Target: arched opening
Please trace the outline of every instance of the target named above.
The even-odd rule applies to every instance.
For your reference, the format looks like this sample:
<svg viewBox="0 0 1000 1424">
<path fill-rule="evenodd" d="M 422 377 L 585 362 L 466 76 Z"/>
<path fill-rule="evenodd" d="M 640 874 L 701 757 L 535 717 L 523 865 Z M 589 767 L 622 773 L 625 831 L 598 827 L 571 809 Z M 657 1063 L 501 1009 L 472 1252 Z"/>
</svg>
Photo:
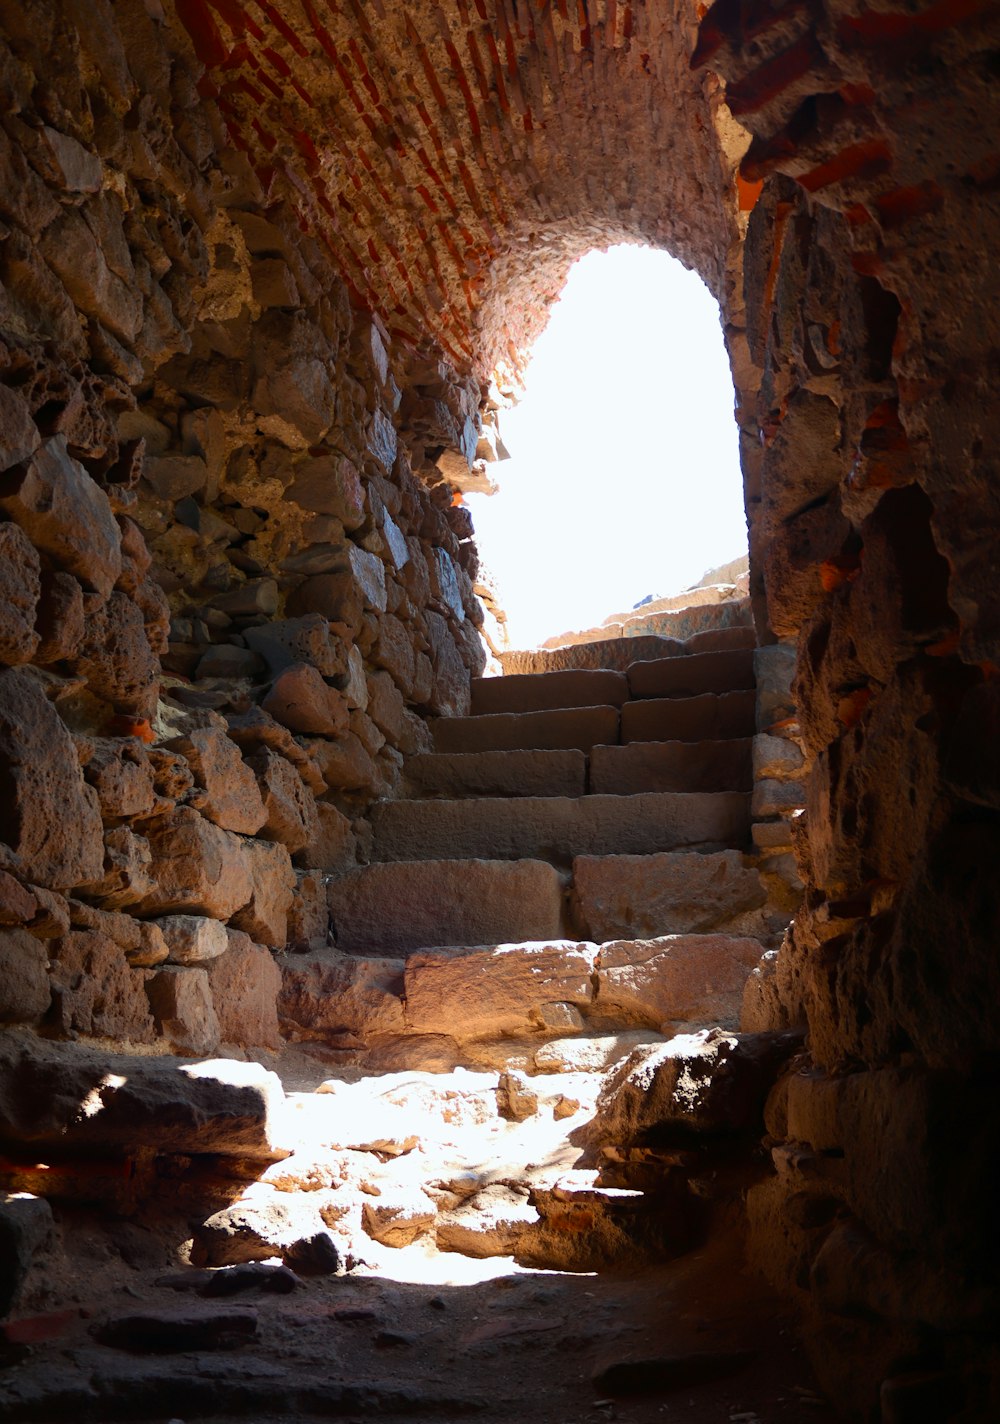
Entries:
<svg viewBox="0 0 1000 1424">
<path fill-rule="evenodd" d="M 699 277 L 664 252 L 636 244 L 589 252 L 573 266 L 525 371 L 523 397 L 499 417 L 499 429 L 511 458 L 495 466 L 496 493 L 467 495 L 482 559 L 495 578 L 512 648 L 530 647 L 567 630 L 586 630 L 634 611 L 637 604 L 681 594 L 710 570 L 746 558 L 747 540 L 732 378 L 717 303 Z"/>
</svg>

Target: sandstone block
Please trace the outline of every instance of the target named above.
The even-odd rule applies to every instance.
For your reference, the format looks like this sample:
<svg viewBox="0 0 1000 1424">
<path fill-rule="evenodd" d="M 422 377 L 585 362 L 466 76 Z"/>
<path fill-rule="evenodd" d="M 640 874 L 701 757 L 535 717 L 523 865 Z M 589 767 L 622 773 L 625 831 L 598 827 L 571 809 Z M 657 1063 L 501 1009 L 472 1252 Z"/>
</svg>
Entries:
<svg viewBox="0 0 1000 1424">
<path fill-rule="evenodd" d="M 695 792 L 731 791 L 750 791 L 752 784 L 750 738 L 734 738 L 728 740 L 632 742 L 626 746 L 594 746 L 590 754 L 590 792 L 625 795 L 654 791 Z"/>
<path fill-rule="evenodd" d="M 109 910 L 116 910 L 136 905 L 155 890 L 152 874 L 152 851 L 145 837 L 136 835 L 127 825 L 105 830 L 103 867 L 100 878 L 81 886 L 87 895 Z"/>
<path fill-rule="evenodd" d="M 286 1032 L 298 1038 L 347 1038 L 361 1042 L 375 1035 L 400 1034 L 405 1030 L 403 1011 L 403 962 L 397 958 L 357 958 L 328 951 L 286 958 L 282 964 L 278 1014 Z"/>
<path fill-rule="evenodd" d="M 353 573 L 349 571 L 323 573 L 309 578 L 289 596 L 287 605 L 289 613 L 300 614 L 318 613 L 328 620 L 343 626 L 351 636 L 356 636 L 361 629 L 366 602 L 364 592 Z"/>
<path fill-rule="evenodd" d="M 720 694 L 753 687 L 753 651 L 748 649 L 734 651 L 706 652 L 631 664 L 628 673 L 628 685 L 633 698 L 663 697 L 690 697 L 710 693 Z"/>
<path fill-rule="evenodd" d="M 683 655 L 687 655 L 714 652 L 726 652 L 742 649 L 754 650 L 756 643 L 756 632 L 752 626 L 733 626 L 721 628 L 709 628 L 692 634 L 683 643 L 681 651 Z"/>
<path fill-rule="evenodd" d="M 402 953 L 435 945 L 489 944 L 559 936 L 561 925 L 563 889 L 557 871 L 540 861 L 523 859 L 515 861 L 461 860 L 421 860 L 369 865 L 329 882 L 328 901 L 339 948 L 359 952 Z"/>
<path fill-rule="evenodd" d="M 73 739 L 34 676 L 17 668 L 0 672 L 0 763 L 4 768 L 5 813 L 2 832 L 11 849 L 33 882 L 53 889 L 70 888 L 100 878 L 103 872 L 103 844 L 101 819 L 95 792 L 85 785 Z"/>
<path fill-rule="evenodd" d="M 144 989 L 144 971 L 130 967 L 125 951 L 102 933 L 89 930 L 73 931 L 54 941 L 50 963 L 50 973 L 53 1002 L 52 1019 L 56 1027 L 65 1034 L 80 1034 L 144 1043 L 154 1039 L 153 1025 Z"/>
<path fill-rule="evenodd" d="M 288 940 L 286 948 L 291 951 L 301 953 L 325 949 L 330 941 L 330 918 L 326 892 L 327 875 L 315 869 L 296 870 L 296 881 L 288 914 Z"/>
<path fill-rule="evenodd" d="M 303 508 L 318 513 L 333 515 L 338 518 L 347 530 L 355 529 L 363 523 L 365 514 L 364 490 L 357 469 L 347 457 L 330 452 L 314 457 L 309 457 L 296 464 L 293 481 L 286 491 L 286 496 Z"/>
<path fill-rule="evenodd" d="M 173 453 L 160 456 L 147 456 L 142 473 L 147 482 L 161 499 L 174 502 L 194 494 L 205 486 L 208 478 L 207 462 L 200 455 Z"/>
<path fill-rule="evenodd" d="M 654 699 L 628 703 L 622 708 L 621 738 L 622 742 L 682 741 L 691 742 L 752 736 L 755 729 L 755 695 L 753 690 L 685 697 Z"/>
<path fill-rule="evenodd" d="M 150 921 L 140 921 L 127 914 L 95 907 L 77 900 L 72 900 L 67 903 L 73 929 L 85 929 L 107 938 L 123 950 L 128 964 L 133 968 L 147 968 L 163 962 L 169 957 L 169 948 L 159 925 Z M 37 928 L 32 924 L 32 932 L 38 934 Z"/>
<path fill-rule="evenodd" d="M 287 848 L 283 845 L 247 839 L 243 844 L 244 861 L 252 889 L 249 899 L 231 918 L 233 927 L 245 932 L 255 941 L 275 948 L 284 947 L 287 939 L 287 914 L 291 901 L 295 878 Z"/>
<path fill-rule="evenodd" d="M 629 697 L 629 683 L 622 673 L 610 670 L 572 670 L 474 679 L 471 688 L 471 710 L 473 714 L 518 713 L 561 709 L 573 707 L 621 706 Z"/>
<path fill-rule="evenodd" d="M 687 852 L 574 858 L 573 887 L 587 936 L 601 944 L 613 939 L 643 938 L 652 936 L 702 934 L 732 925 L 763 905 L 767 896 L 757 873 L 737 850 L 705 854 Z"/>
<path fill-rule="evenodd" d="M 278 1077 L 255 1064 L 224 1060 L 184 1066 L 171 1058 L 111 1054 L 78 1044 L 44 1042 L 30 1036 L 11 1033 L 0 1036 L 0 1135 L 5 1141 L 57 1146 L 67 1150 L 152 1148 L 160 1152 L 234 1155 L 274 1160 L 288 1154 L 275 1146 L 275 1119 L 284 1097 Z M 93 1104 L 94 1112 L 80 1112 L 81 1103 Z"/>
<path fill-rule="evenodd" d="M 169 966 L 157 970 L 147 982 L 146 990 L 158 1033 L 167 1039 L 175 1051 L 200 1056 L 215 1051 L 220 1041 L 219 1023 L 214 1008 L 208 976 L 205 969 Z"/>
<path fill-rule="evenodd" d="M 282 1042 L 278 1025 L 277 1002 L 281 987 L 281 973 L 270 951 L 239 931 L 228 930 L 226 950 L 205 966 L 222 1042 L 255 1048 L 278 1049 Z"/>
<path fill-rule="evenodd" d="M 105 494 L 79 463 L 69 456 L 64 436 L 55 436 L 45 442 L 28 463 L 6 477 L 0 492 L 0 506 L 24 532 L 33 545 L 48 555 L 57 565 L 76 575 L 85 588 L 96 591 L 106 600 L 122 570 L 120 531 Z"/>
<path fill-rule="evenodd" d="M 574 855 L 643 854 L 692 846 L 716 848 L 742 844 L 749 837 L 748 797 L 740 793 L 648 793 L 630 797 L 590 796 L 579 798 L 497 798 L 489 801 L 487 810 L 476 801 L 402 801 L 377 803 L 371 812 L 375 859 L 386 861 L 459 858 L 508 859 L 530 858 L 569 861 Z"/>
<path fill-rule="evenodd" d="M 756 779 L 771 778 L 779 780 L 789 780 L 798 777 L 801 773 L 804 761 L 803 755 L 797 744 L 791 740 L 762 733 L 753 738 L 753 772 Z"/>
<path fill-rule="evenodd" d="M 570 1003 L 584 1013 L 592 1004 L 596 946 L 566 941 L 507 944 L 459 953 L 417 953 L 409 956 L 404 970 L 406 1026 L 419 1033 L 448 1033 L 460 1041 L 487 1037 L 510 1036 L 541 1031 L 541 1007 L 552 1002 Z"/>
<path fill-rule="evenodd" d="M 0 661 L 10 666 L 32 660 L 40 643 L 36 629 L 36 613 L 41 594 L 41 567 L 37 552 L 23 531 L 15 523 L 2 523 L 0 527 Z"/>
<path fill-rule="evenodd" d="M 95 738 L 90 741 L 93 751 L 84 768 L 85 780 L 96 790 L 103 820 L 107 823 L 149 815 L 157 805 L 158 798 L 154 785 L 154 769 L 144 746 L 135 739 L 113 739 Z"/>
<path fill-rule="evenodd" d="M 228 947 L 227 931 L 221 921 L 204 916 L 190 915 L 175 915 L 160 918 L 156 923 L 166 942 L 171 963 L 183 966 L 195 966 L 202 965 L 225 952 Z"/>
<path fill-rule="evenodd" d="M 475 1258 L 516 1255 L 520 1245 L 539 1221 L 538 1212 L 530 1202 L 527 1191 L 493 1182 L 460 1206 L 439 1215 L 435 1229 L 435 1241 L 439 1250 L 457 1252 Z"/>
<path fill-rule="evenodd" d="M 238 748 L 223 726 L 196 728 L 169 743 L 170 748 L 184 756 L 204 794 L 197 799 L 197 807 L 206 818 L 222 829 L 249 835 L 255 834 L 264 824 L 266 812 L 254 772 L 245 762 Z"/>
<path fill-rule="evenodd" d="M 290 731 L 339 737 L 347 733 L 349 722 L 349 709 L 343 694 L 327 684 L 315 666 L 297 662 L 280 673 L 262 703 L 262 708 Z"/>
<path fill-rule="evenodd" d="M 374 792 L 379 780 L 378 772 L 370 755 L 358 737 L 350 731 L 336 740 L 321 740 L 309 741 L 310 750 L 322 774 L 326 787 L 332 791 L 361 791 Z"/>
<path fill-rule="evenodd" d="M 260 831 L 261 838 L 281 842 L 292 855 L 308 844 L 315 834 L 316 824 L 316 803 L 294 766 L 283 755 L 264 747 L 250 759 L 250 765 L 256 777 L 263 803 L 264 821 Z"/>
<path fill-rule="evenodd" d="M 494 750 L 534 749 L 576 749 L 587 751 L 596 744 L 618 743 L 619 737 L 619 712 L 617 707 L 608 706 L 520 713 L 487 714 L 473 717 L 447 717 L 438 719 L 433 725 L 434 747 L 439 752 L 476 752 Z"/>
<path fill-rule="evenodd" d="M 178 807 L 173 811 L 143 824 L 151 856 L 150 871 L 156 886 L 137 904 L 137 912 L 146 915 L 186 912 L 227 920 L 250 901 L 254 888 L 241 838 L 216 826 L 190 807 Z"/>
<path fill-rule="evenodd" d="M 756 649 L 754 655 L 754 669 L 757 692 L 757 721 L 760 729 L 764 729 L 795 714 L 795 701 L 791 690 L 796 668 L 796 648 L 787 644 L 774 644 Z"/>
<path fill-rule="evenodd" d="M 582 751 L 571 749 L 542 751 L 532 750 L 491 751 L 476 753 L 430 753 L 412 757 L 406 762 L 405 773 L 408 784 L 414 793 L 455 798 L 465 796 L 581 796 L 586 790 L 586 757 Z"/>
<path fill-rule="evenodd" d="M 325 872 L 336 872 L 351 868 L 357 863 L 357 845 L 351 821 L 329 802 L 317 802 L 315 808 L 312 833 L 309 840 L 299 853 L 300 862 Z"/>
<path fill-rule="evenodd" d="M 806 803 L 807 790 L 805 782 L 797 780 L 778 780 L 766 778 L 755 782 L 753 791 L 751 807 L 752 815 L 756 818 L 765 818 L 788 814 L 803 807 Z"/>
<path fill-rule="evenodd" d="M 300 663 L 309 664 L 326 678 L 341 675 L 346 671 L 346 655 L 339 639 L 332 635 L 327 618 L 319 613 L 308 613 L 300 617 L 275 620 L 257 627 L 246 628 L 243 635 L 249 648 L 258 653 L 265 661 L 272 676 Z"/>
<path fill-rule="evenodd" d="M 595 1016 L 622 1025 L 640 1025 L 665 1030 L 665 1025 L 704 1024 L 738 1025 L 745 983 L 760 959 L 761 947 L 757 939 L 713 934 L 671 935 L 643 941 L 619 941 L 601 946 Z"/>
<path fill-rule="evenodd" d="M 151 718 L 155 712 L 159 694 L 160 662 L 150 643 L 143 611 L 127 594 L 115 590 L 101 608 L 86 619 L 84 634 L 76 651 L 75 670 L 86 679 L 89 690 L 114 706 L 116 710 L 142 718 Z"/>
<path fill-rule="evenodd" d="M 446 618 L 430 609 L 425 612 L 432 669 L 432 688 L 428 703 L 429 710 L 436 715 L 448 717 L 463 717 L 468 714 L 470 703 L 470 680 L 469 673 Z"/>
<path fill-rule="evenodd" d="M 85 634 L 85 619 L 83 591 L 79 582 L 72 574 L 59 571 L 51 572 L 43 571 L 36 625 L 39 641 L 34 660 L 42 666 L 74 657 Z"/>
<path fill-rule="evenodd" d="M 48 971 L 48 955 L 44 944 L 26 930 L 14 927 L 0 931 L 0 1023 L 35 1023 L 48 1010 L 51 999 Z"/>
</svg>

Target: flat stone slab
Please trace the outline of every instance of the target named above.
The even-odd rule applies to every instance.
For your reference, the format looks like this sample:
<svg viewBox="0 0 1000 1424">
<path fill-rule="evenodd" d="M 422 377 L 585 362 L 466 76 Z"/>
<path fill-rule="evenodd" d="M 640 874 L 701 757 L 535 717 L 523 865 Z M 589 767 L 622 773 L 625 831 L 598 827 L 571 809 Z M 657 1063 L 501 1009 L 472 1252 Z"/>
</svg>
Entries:
<svg viewBox="0 0 1000 1424">
<path fill-rule="evenodd" d="M 621 940 L 601 946 L 593 1015 L 596 1023 L 655 1028 L 663 1032 L 672 1027 L 713 1024 L 723 1028 L 737 1028 L 743 1003 L 743 988 L 761 958 L 760 941 L 749 936 L 719 935 L 668 935 L 646 940 Z"/>
<path fill-rule="evenodd" d="M 471 710 L 473 714 L 517 713 L 583 707 L 587 708 L 606 705 L 619 706 L 629 697 L 629 681 L 621 672 L 608 669 L 570 669 L 561 671 L 475 679 L 471 685 Z"/>
<path fill-rule="evenodd" d="M 593 944 L 570 941 L 552 941 L 491 946 L 459 954 L 418 953 L 407 958 L 405 973 L 405 1017 L 409 1030 L 420 1033 L 447 1033 L 459 1041 L 489 1037 L 511 1037 L 545 1030 L 551 1004 L 568 1005 L 583 1013 L 594 997 L 593 973 L 597 950 Z"/>
<path fill-rule="evenodd" d="M 572 864 L 574 893 L 587 936 L 599 943 L 617 939 L 684 934 L 704 934 L 716 929 L 746 928 L 740 921 L 765 904 L 767 896 L 757 872 L 737 850 L 705 854 L 691 852 L 577 857 Z"/>
<path fill-rule="evenodd" d="M 680 657 L 671 657 L 633 663 L 628 670 L 628 685 L 632 697 L 686 697 L 709 693 L 722 693 L 752 688 L 754 684 L 754 662 L 752 649 L 738 649 L 731 651 L 704 652 Z"/>
<path fill-rule="evenodd" d="M 511 650 L 498 655 L 506 676 L 517 674 L 539 674 L 572 669 L 617 670 L 624 672 L 630 664 L 638 659 L 651 659 L 685 653 L 685 644 L 677 639 L 652 635 L 643 635 L 636 637 L 616 636 L 584 643 L 571 643 L 556 649 Z"/>
<path fill-rule="evenodd" d="M 0 1140 L 72 1151 L 107 1150 L 126 1153 L 137 1148 L 153 1148 L 162 1153 L 217 1154 L 275 1160 L 288 1154 L 276 1144 L 276 1125 L 285 1101 L 279 1077 L 257 1064 L 219 1059 L 192 1063 L 173 1057 L 149 1057 L 113 1054 L 70 1043 L 43 1042 L 11 1031 L 0 1039 Z"/>
<path fill-rule="evenodd" d="M 654 791 L 691 792 L 752 791 L 752 740 L 748 737 L 722 740 L 643 742 L 633 742 L 623 746 L 596 746 L 591 750 L 589 788 L 592 793 L 626 795 Z"/>
<path fill-rule="evenodd" d="M 621 710 L 621 743 L 661 741 L 696 742 L 706 740 L 751 737 L 755 730 L 755 694 L 751 689 L 720 694 L 707 693 L 698 696 L 651 699 L 627 703 Z"/>
<path fill-rule="evenodd" d="M 412 950 L 439 946 L 484 944 L 556 937 L 562 933 L 563 885 L 557 870 L 540 860 L 440 859 L 400 858 L 362 868 L 328 885 L 328 902 L 339 948 L 360 953 L 404 954 Z M 455 803 L 389 803 L 427 805 Z"/>
<path fill-rule="evenodd" d="M 501 713 L 459 718 L 440 718 L 431 725 L 435 750 L 439 752 L 477 752 L 489 750 L 535 749 L 560 749 L 573 748 L 585 751 L 597 743 L 616 743 L 619 739 L 619 709 L 615 706 L 592 707 L 517 713 Z"/>
<path fill-rule="evenodd" d="M 487 801 L 440 800 L 383 802 L 373 807 L 370 818 L 374 836 L 373 860 L 394 861 L 472 857 L 513 860 L 524 857 L 566 863 L 575 855 L 644 854 L 688 846 L 717 849 L 743 845 L 749 838 L 749 797 L 743 793 L 649 793 L 623 797 L 594 795 L 578 798 L 498 798 Z"/>
<path fill-rule="evenodd" d="M 411 757 L 405 765 L 405 776 L 412 794 L 452 797 L 474 796 L 580 796 L 586 792 L 587 766 L 585 753 L 577 749 L 559 750 L 526 750 L 484 751 L 476 753 L 428 753 Z"/>
</svg>

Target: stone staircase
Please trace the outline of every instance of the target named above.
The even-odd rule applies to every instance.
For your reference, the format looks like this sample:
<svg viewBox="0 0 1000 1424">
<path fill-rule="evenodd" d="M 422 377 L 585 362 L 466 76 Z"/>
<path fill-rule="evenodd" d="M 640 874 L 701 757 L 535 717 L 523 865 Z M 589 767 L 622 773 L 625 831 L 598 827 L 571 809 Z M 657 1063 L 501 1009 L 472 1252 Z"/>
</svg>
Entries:
<svg viewBox="0 0 1000 1424">
<path fill-rule="evenodd" d="M 395 1102 L 394 1125 L 379 1136 L 383 1178 L 355 1225 L 364 1240 L 395 1248 L 422 1243 L 472 1256 L 511 1255 L 523 1263 L 584 1270 L 637 1258 L 652 1248 L 672 1252 L 692 1243 L 701 1100 L 713 1097 L 708 1066 L 726 1059 L 725 1078 L 761 1057 L 737 1030 L 745 982 L 788 922 L 787 907 L 772 903 L 751 847 L 750 809 L 755 705 L 752 640 L 748 629 L 726 629 L 618 669 L 584 666 L 477 681 L 469 717 L 442 718 L 432 725 L 433 749 L 414 754 L 405 766 L 406 799 L 380 803 L 372 812 L 370 863 L 331 881 L 328 893 L 337 946 L 285 958 L 280 1011 L 288 1039 L 366 1084 L 330 1079 L 324 1090 L 343 1106 L 365 1094 L 375 1117 Z M 651 1145 L 631 1108 L 619 1122 L 634 1076 L 652 1083 L 667 1075 L 657 1111 L 688 1129 L 687 1172 L 677 1173 L 678 1152 Z M 322 1092 L 299 1104 L 328 1145 L 353 1151 Z M 466 1119 L 464 1144 L 442 1122 Z M 642 1191 L 655 1181 L 653 1218 Z M 723 1137 L 746 1123 L 725 1119 Z"/>
</svg>

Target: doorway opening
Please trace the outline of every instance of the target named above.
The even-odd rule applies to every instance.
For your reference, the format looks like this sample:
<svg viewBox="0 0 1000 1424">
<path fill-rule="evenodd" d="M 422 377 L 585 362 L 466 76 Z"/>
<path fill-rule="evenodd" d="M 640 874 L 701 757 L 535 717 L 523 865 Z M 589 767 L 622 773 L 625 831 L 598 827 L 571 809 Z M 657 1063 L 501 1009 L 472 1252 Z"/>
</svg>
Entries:
<svg viewBox="0 0 1000 1424">
<path fill-rule="evenodd" d="M 674 595 L 700 582 L 704 572 L 746 557 L 747 539 L 732 380 L 716 301 L 698 276 L 664 251 L 635 244 L 589 252 L 573 266 L 547 327 L 534 347 L 521 402 L 502 414 L 501 434 L 512 458 L 499 467 L 497 494 L 468 496 L 481 556 L 496 581 L 512 647 L 531 647 L 565 631 L 588 629 L 647 601 Z"/>
</svg>

